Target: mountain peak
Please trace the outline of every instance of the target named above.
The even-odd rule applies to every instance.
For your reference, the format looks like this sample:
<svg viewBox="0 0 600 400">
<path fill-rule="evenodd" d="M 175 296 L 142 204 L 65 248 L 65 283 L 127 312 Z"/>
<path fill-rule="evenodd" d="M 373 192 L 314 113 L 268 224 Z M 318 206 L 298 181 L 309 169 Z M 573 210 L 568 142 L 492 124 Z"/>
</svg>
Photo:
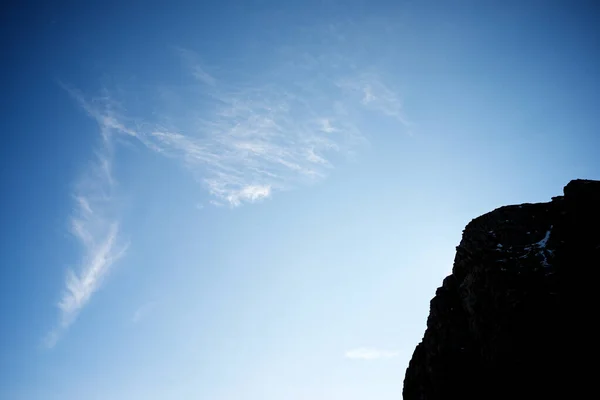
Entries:
<svg viewBox="0 0 600 400">
<path fill-rule="evenodd" d="M 430 312 L 423 340 L 416 348 L 406 372 L 403 394 L 404 399 L 500 399 L 561 398 L 573 396 L 573 390 L 584 388 L 576 368 L 585 353 L 585 339 L 592 331 L 580 329 L 598 306 L 593 287 L 595 271 L 600 265 L 600 181 L 578 180 L 570 181 L 564 188 L 564 196 L 553 197 L 551 202 L 504 206 L 472 220 L 466 227 L 456 253 L 452 274 L 445 279 L 430 304 Z"/>
</svg>

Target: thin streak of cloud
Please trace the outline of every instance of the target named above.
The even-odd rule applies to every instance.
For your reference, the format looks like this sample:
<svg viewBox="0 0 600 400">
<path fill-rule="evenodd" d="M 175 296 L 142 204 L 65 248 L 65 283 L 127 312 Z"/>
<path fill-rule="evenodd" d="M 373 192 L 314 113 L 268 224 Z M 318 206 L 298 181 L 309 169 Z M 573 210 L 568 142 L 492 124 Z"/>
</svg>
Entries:
<svg viewBox="0 0 600 400">
<path fill-rule="evenodd" d="M 327 118 L 323 118 L 317 121 L 320 128 L 323 132 L 330 133 L 336 132 L 337 130 L 332 124 L 331 120 Z"/>
<path fill-rule="evenodd" d="M 240 205 L 243 201 L 254 202 L 267 198 L 271 195 L 271 187 L 267 185 L 247 185 L 238 190 L 234 192 L 230 192 L 227 197 L 228 202 L 233 205 L 236 206 Z"/>
<path fill-rule="evenodd" d="M 69 222 L 69 230 L 82 247 L 82 256 L 78 267 L 67 271 L 62 295 L 57 305 L 60 316 L 57 325 L 44 339 L 44 343 L 48 348 L 52 348 L 77 317 L 90 300 L 92 296 L 100 287 L 114 264 L 125 255 L 129 245 L 121 240 L 120 223 L 114 212 L 114 201 L 115 181 L 112 171 L 113 167 L 111 137 L 111 131 L 116 129 L 127 134 L 127 128 L 118 128 L 119 124 L 104 118 L 75 92 L 69 91 L 89 114 L 98 121 L 103 141 L 88 169 L 77 184 L 73 194 L 74 206 Z"/>
<path fill-rule="evenodd" d="M 370 360 L 387 359 L 394 358 L 399 356 L 399 352 L 367 347 L 362 347 L 360 348 L 352 349 L 345 352 L 345 357 L 349 359 L 362 360 Z"/>
<path fill-rule="evenodd" d="M 110 141 L 111 132 L 116 131 L 131 136 L 136 137 L 137 133 L 133 130 L 127 127 L 120 121 L 120 117 L 116 114 L 114 109 L 116 105 L 112 103 L 112 99 L 106 96 L 88 101 L 82 92 L 72 86 L 59 82 L 59 84 L 81 107 L 91 118 L 95 119 L 99 126 L 102 137 L 105 141 L 104 146 L 108 148 L 111 147 Z M 101 103 L 102 109 L 97 105 Z"/>
<path fill-rule="evenodd" d="M 154 310 L 156 307 L 157 303 L 155 301 L 151 301 L 145 304 L 144 304 L 135 311 L 132 317 L 131 323 L 132 321 L 133 325 L 138 323 L 149 316 Z"/>
<path fill-rule="evenodd" d="M 407 128 L 413 124 L 406 118 L 402 102 L 396 93 L 391 89 L 377 76 L 373 74 L 365 74 L 367 73 L 351 78 L 347 77 L 338 81 L 337 85 L 342 89 L 350 93 L 354 93 L 360 97 L 360 102 L 366 107 L 398 120 L 398 121 Z"/>
<path fill-rule="evenodd" d="M 194 78 L 198 81 L 206 85 L 211 86 L 215 86 L 217 83 L 217 79 L 207 72 L 204 67 L 202 67 L 200 62 L 199 57 L 196 53 L 187 49 L 176 47 L 175 50 L 179 55 L 184 63 L 189 67 Z"/>
</svg>

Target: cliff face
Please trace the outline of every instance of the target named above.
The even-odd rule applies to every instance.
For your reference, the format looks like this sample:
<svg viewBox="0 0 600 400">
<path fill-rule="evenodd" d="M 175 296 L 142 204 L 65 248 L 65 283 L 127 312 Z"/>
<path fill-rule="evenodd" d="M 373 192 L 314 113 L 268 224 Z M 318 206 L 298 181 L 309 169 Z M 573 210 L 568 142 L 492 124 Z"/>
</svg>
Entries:
<svg viewBox="0 0 600 400">
<path fill-rule="evenodd" d="M 445 279 L 430 304 L 430 312 L 423 340 L 416 348 L 405 375 L 403 397 L 408 400 L 461 399 L 570 398 L 594 382 L 584 378 L 586 370 L 595 369 L 586 365 L 590 356 L 597 338 L 594 318 L 598 313 L 595 285 L 596 270 L 600 269 L 600 181 L 574 180 L 564 188 L 564 196 L 554 197 L 551 202 L 502 207 L 475 219 L 466 226 L 455 259 L 452 274 Z"/>
</svg>

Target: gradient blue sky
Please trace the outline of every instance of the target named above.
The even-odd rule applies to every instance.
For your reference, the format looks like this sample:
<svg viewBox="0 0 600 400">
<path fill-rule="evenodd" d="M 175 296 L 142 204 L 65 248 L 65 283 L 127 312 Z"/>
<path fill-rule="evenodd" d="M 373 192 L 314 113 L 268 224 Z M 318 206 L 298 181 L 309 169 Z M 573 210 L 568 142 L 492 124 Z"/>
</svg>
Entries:
<svg viewBox="0 0 600 400">
<path fill-rule="evenodd" d="M 221 400 L 330 399 L 400 399 L 405 367 L 424 330 L 430 298 L 450 270 L 462 229 L 470 219 L 504 204 L 548 201 L 572 178 L 600 179 L 600 58 L 600 16 L 595 1 L 377 1 L 61 2 L 22 3 L 2 10 L 2 103 L 0 159 L 1 194 L 0 289 L 0 400 L 200 399 Z"/>
</svg>

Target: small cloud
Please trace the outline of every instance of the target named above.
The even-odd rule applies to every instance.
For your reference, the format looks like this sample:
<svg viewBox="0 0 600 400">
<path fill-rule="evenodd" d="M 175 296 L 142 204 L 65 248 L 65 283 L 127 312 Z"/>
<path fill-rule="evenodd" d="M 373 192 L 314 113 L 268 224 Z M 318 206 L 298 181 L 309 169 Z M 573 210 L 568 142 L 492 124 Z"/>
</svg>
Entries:
<svg viewBox="0 0 600 400">
<path fill-rule="evenodd" d="M 388 359 L 397 357 L 399 354 L 399 352 L 392 351 L 366 347 L 349 350 L 345 353 L 345 357 L 349 359 L 367 360 Z"/>
<path fill-rule="evenodd" d="M 330 166 L 330 164 L 325 158 L 320 156 L 321 155 L 316 154 L 314 149 L 310 148 L 306 150 L 306 159 L 311 162 L 313 163 Z"/>
<path fill-rule="evenodd" d="M 156 307 L 156 303 L 154 300 L 143 305 L 136 310 L 133 316 L 131 321 L 135 324 L 139 323 L 142 319 L 146 318 Z"/>
<path fill-rule="evenodd" d="M 60 338 L 61 333 L 60 329 L 56 328 L 48 333 L 46 335 L 42 340 L 42 346 L 47 349 L 52 349 L 57 343 Z"/>
<path fill-rule="evenodd" d="M 190 70 L 193 77 L 200 82 L 206 85 L 210 86 L 214 86 L 217 84 L 217 80 L 210 74 L 205 70 L 201 64 L 198 54 L 190 50 L 182 48 L 176 48 L 177 53 L 179 54 L 183 62 Z"/>
<path fill-rule="evenodd" d="M 319 127 L 321 131 L 328 133 L 332 133 L 336 131 L 337 129 L 333 127 L 330 119 L 326 118 L 321 118 L 323 119 L 318 120 Z"/>
<path fill-rule="evenodd" d="M 230 194 L 227 199 L 232 206 L 239 206 L 243 201 L 252 203 L 267 198 L 271 195 L 271 187 L 268 185 L 249 185 L 242 188 L 238 191 Z"/>
<path fill-rule="evenodd" d="M 195 206 L 196 209 L 198 210 L 202 210 L 206 207 L 201 203 L 197 203 Z"/>
<path fill-rule="evenodd" d="M 378 100 L 377 99 L 373 93 L 370 85 L 366 85 L 363 89 L 364 96 L 362 100 L 362 103 L 366 105 L 376 100 Z"/>
<path fill-rule="evenodd" d="M 361 104 L 366 108 L 381 114 L 394 118 L 399 122 L 406 127 L 410 127 L 412 124 L 405 116 L 403 104 L 399 97 L 380 77 L 375 74 L 361 74 L 357 76 L 343 79 L 337 82 L 337 86 L 350 94 L 359 95 Z"/>
<path fill-rule="evenodd" d="M 193 76 L 199 81 L 208 85 L 213 86 L 216 84 L 216 79 L 209 74 L 200 67 L 196 65 L 193 69 Z"/>
</svg>

